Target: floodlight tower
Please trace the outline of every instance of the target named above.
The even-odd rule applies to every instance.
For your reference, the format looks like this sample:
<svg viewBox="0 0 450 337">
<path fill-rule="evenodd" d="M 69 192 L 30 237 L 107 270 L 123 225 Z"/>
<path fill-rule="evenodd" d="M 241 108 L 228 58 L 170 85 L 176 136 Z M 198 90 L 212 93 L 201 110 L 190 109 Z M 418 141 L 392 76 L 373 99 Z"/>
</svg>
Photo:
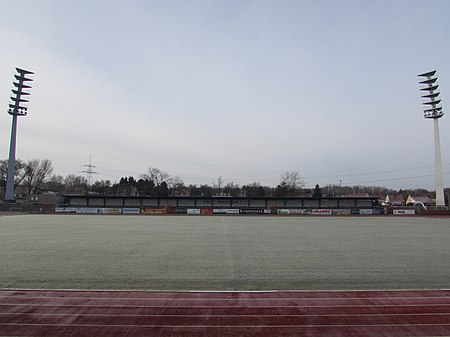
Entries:
<svg viewBox="0 0 450 337">
<path fill-rule="evenodd" d="M 26 116 L 28 108 L 22 103 L 26 103 L 29 101 L 23 97 L 31 94 L 23 89 L 30 89 L 31 86 L 24 83 L 33 81 L 26 75 L 31 75 L 35 73 L 18 68 L 16 68 L 17 73 L 15 76 L 16 82 L 13 82 L 14 88 L 12 90 L 14 96 L 10 97 L 12 102 L 9 106 L 8 112 L 12 117 L 12 122 L 10 146 L 8 166 L 6 191 L 5 196 L 5 201 L 13 202 L 15 201 L 14 192 L 14 184 L 15 162 L 16 143 L 17 123 L 17 116 Z"/>
<path fill-rule="evenodd" d="M 435 160 L 435 173 L 436 195 L 436 208 L 445 208 L 444 189 L 441 155 L 439 127 L 438 121 L 444 114 L 442 110 L 440 95 L 438 90 L 439 86 L 437 82 L 436 70 L 428 72 L 418 75 L 419 79 L 420 77 L 419 83 L 421 86 L 420 91 L 426 92 L 426 95 L 420 96 L 423 98 L 424 112 L 424 117 L 427 119 L 434 119 L 434 138 Z"/>
</svg>

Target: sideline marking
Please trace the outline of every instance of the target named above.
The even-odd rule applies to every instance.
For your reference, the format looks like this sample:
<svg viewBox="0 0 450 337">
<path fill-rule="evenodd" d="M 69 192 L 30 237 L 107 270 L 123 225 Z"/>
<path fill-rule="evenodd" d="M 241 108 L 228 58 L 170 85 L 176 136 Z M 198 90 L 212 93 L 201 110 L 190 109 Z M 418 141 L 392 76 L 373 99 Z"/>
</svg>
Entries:
<svg viewBox="0 0 450 337">
<path fill-rule="evenodd" d="M 228 234 L 227 230 L 226 225 L 223 218 L 222 219 L 222 228 L 224 239 L 226 251 L 228 262 L 228 264 L 230 268 L 230 275 L 232 279 L 235 279 L 235 276 L 233 264 L 233 260 L 231 254 L 230 247 L 228 239 Z"/>
</svg>

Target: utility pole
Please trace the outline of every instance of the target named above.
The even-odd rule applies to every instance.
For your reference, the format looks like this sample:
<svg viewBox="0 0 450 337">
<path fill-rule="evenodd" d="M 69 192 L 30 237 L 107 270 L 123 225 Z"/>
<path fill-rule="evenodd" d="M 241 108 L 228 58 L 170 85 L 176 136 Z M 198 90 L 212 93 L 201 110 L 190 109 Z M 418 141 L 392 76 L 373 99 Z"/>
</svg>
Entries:
<svg viewBox="0 0 450 337">
<path fill-rule="evenodd" d="M 14 76 L 17 82 L 12 82 L 15 88 L 11 90 L 15 96 L 10 97 L 13 102 L 9 106 L 8 112 L 12 117 L 12 123 L 10 145 L 6 188 L 5 201 L 11 202 L 15 202 L 15 197 L 14 192 L 15 188 L 14 184 L 15 164 L 16 145 L 17 123 L 17 116 L 27 116 L 28 108 L 23 103 L 30 102 L 22 97 L 26 96 L 31 94 L 23 89 L 30 89 L 32 85 L 24 84 L 33 80 L 26 76 L 34 74 L 33 72 L 17 68 L 16 69 L 17 74 Z"/>
</svg>

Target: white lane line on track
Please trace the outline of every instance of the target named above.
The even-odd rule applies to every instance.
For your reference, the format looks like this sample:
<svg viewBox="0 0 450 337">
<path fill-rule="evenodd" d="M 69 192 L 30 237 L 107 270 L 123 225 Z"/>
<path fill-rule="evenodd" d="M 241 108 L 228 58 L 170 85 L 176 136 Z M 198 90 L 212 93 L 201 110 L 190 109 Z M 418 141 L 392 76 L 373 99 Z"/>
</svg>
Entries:
<svg viewBox="0 0 450 337">
<path fill-rule="evenodd" d="M 7 296 L 0 296 L 0 298 L 9 299 L 30 299 L 34 300 L 39 299 L 51 299 L 74 300 L 119 300 L 119 301 L 123 300 L 150 301 L 222 301 L 314 301 L 318 302 L 322 301 L 355 300 L 387 300 L 385 301 L 394 300 L 424 300 L 441 299 L 450 300 L 450 296 L 413 297 L 347 297 L 311 298 L 287 297 L 269 298 L 271 297 L 263 298 L 245 298 L 247 297 L 226 298 L 192 297 L 193 298 L 185 297 L 152 297 L 154 298 L 146 297 L 88 297 L 66 296 L 32 296 L 11 295 Z"/>
<path fill-rule="evenodd" d="M 390 293 L 394 292 L 401 293 L 415 293 L 419 292 L 423 293 L 436 292 L 450 292 L 450 288 L 432 289 L 370 289 L 364 290 L 358 289 L 328 290 L 288 290 L 290 289 L 283 290 L 277 289 L 279 290 L 163 290 L 127 289 L 110 290 L 100 289 L 62 289 L 40 288 L 0 288 L 0 292 L 14 292 L 18 291 L 31 292 L 71 292 L 90 293 L 94 292 L 107 293 L 128 293 L 132 292 L 145 293 L 173 293 L 177 294 L 182 293 L 294 293 L 298 294 L 307 293 Z"/>
<path fill-rule="evenodd" d="M 152 308 L 159 309 L 163 308 L 172 309 L 174 308 L 179 309 L 194 309 L 198 308 L 221 309 L 242 309 L 242 308 L 246 309 L 250 308 L 259 309 L 264 308 L 268 309 L 275 308 L 343 308 L 383 308 L 390 307 L 388 308 L 415 307 L 450 307 L 450 304 L 423 304 L 419 305 L 415 304 L 404 304 L 400 305 L 396 304 L 384 305 L 380 304 L 374 305 L 336 305 L 332 306 L 326 305 L 297 305 L 285 306 L 281 305 L 277 306 L 232 306 L 234 305 L 226 306 L 213 306 L 209 305 L 201 306 L 156 306 L 134 305 L 111 305 L 67 304 L 56 305 L 43 303 L 44 304 L 10 303 L 0 303 L 0 306 L 17 306 L 40 307 L 78 307 L 101 308 Z"/>
</svg>

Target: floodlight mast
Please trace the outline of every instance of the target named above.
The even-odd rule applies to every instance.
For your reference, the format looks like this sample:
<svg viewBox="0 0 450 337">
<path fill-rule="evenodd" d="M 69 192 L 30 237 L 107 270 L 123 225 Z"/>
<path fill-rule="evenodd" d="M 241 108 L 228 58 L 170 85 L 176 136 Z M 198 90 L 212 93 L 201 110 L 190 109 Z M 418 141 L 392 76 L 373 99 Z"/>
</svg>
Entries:
<svg viewBox="0 0 450 337">
<path fill-rule="evenodd" d="M 10 97 L 12 102 L 9 106 L 8 112 L 12 117 L 12 123 L 10 145 L 8 165 L 5 201 L 14 202 L 15 198 L 14 192 L 15 188 L 14 184 L 15 164 L 16 143 L 17 125 L 17 116 L 27 116 L 28 108 L 22 103 L 26 103 L 29 101 L 23 97 L 31 94 L 23 89 L 30 89 L 31 86 L 24 83 L 34 81 L 26 75 L 33 75 L 34 73 L 25 69 L 16 68 L 17 74 L 14 76 L 17 82 L 13 82 L 15 89 L 12 89 L 14 96 Z"/>
<path fill-rule="evenodd" d="M 424 118 L 434 120 L 434 139 L 435 161 L 435 175 L 436 197 L 436 208 L 445 208 L 444 189 L 444 185 L 442 167 L 441 151 L 440 142 L 439 125 L 438 121 L 444 114 L 442 110 L 440 95 L 438 90 L 439 86 L 437 83 L 436 69 L 435 70 L 418 75 L 419 79 L 420 77 L 419 83 L 421 86 L 420 90 L 428 94 L 422 95 L 424 110 Z"/>
</svg>

